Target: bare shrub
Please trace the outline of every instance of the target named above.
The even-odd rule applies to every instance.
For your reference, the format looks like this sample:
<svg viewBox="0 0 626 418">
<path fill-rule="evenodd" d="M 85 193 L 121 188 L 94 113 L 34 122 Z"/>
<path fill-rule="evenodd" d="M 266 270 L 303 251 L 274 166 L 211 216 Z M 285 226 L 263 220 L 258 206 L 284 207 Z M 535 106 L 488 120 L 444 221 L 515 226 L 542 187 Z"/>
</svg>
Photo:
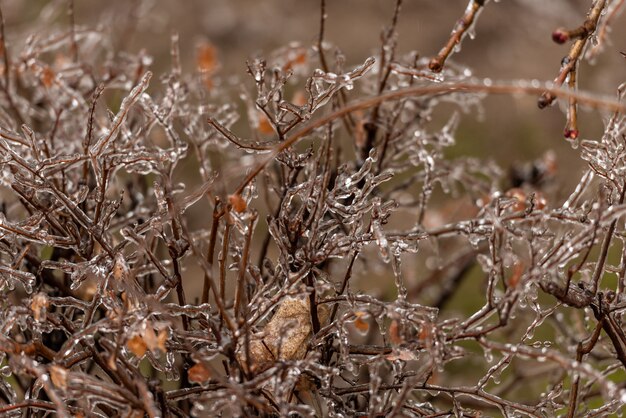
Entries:
<svg viewBox="0 0 626 418">
<path fill-rule="evenodd" d="M 624 1 L 593 0 L 587 19 L 578 28 L 554 30 L 553 40 L 571 46 L 553 83 L 474 78 L 470 69 L 449 59 L 474 26 L 487 1 L 470 0 L 447 42 L 434 58 L 397 53 L 397 26 L 403 2 L 396 0 L 382 34 L 379 54 L 352 65 L 325 37 L 326 3 L 321 1 L 319 36 L 313 45 L 292 44 L 247 62 L 248 77 L 236 81 L 221 76 L 218 51 L 209 43 L 197 46 L 197 72 L 182 74 L 177 35 L 171 39 L 171 70 L 159 77 L 151 75 L 149 55 L 119 52 L 103 32 L 76 25 L 70 3 L 70 24 L 63 31 L 9 45 L 0 27 L 3 72 L 0 82 L 0 130 L 2 205 L 0 224 L 1 352 L 0 409 L 1 416 L 121 416 L 125 417 L 218 416 L 459 416 L 551 417 L 606 416 L 620 413 L 625 400 L 626 337 L 623 324 L 626 254 L 625 248 L 626 142 L 622 84 L 613 99 L 577 91 L 578 62 L 599 55 Z M 577 148 L 587 167 L 572 191 L 559 190 L 557 156 L 547 148 L 540 158 L 510 168 L 469 156 L 450 157 L 460 119 L 477 117 L 486 95 L 535 95 L 541 108 L 561 101 L 565 111 L 564 137 Z M 602 137 L 579 140 L 578 106 L 586 107 L 604 121 Z"/>
</svg>

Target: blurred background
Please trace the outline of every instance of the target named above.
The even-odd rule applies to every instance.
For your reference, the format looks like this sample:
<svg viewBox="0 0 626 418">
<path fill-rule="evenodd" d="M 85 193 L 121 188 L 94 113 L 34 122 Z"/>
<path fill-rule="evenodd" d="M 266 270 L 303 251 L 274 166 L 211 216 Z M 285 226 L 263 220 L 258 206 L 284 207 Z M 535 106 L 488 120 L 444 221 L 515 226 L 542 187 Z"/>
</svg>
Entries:
<svg viewBox="0 0 626 418">
<path fill-rule="evenodd" d="M 153 69 L 157 75 L 167 70 L 170 64 L 170 37 L 173 32 L 179 33 L 184 72 L 195 71 L 197 46 L 208 41 L 216 47 L 222 75 L 235 75 L 245 78 L 245 60 L 254 54 L 266 54 L 276 48 L 295 42 L 311 46 L 317 39 L 320 15 L 319 0 L 182 0 L 74 0 L 76 25 L 110 32 L 118 48 L 132 52 L 143 50 L 154 58 Z M 465 39 L 461 51 L 453 56 L 454 61 L 470 67 L 478 77 L 489 77 L 495 80 L 526 79 L 553 80 L 559 69 L 561 59 L 567 54 L 570 44 L 558 45 L 551 41 L 551 32 L 558 27 L 574 28 L 583 22 L 592 0 L 508 0 L 488 3 L 478 20 L 475 39 Z M 485 111 L 462 119 L 458 134 L 459 144 L 455 152 L 483 157 L 490 156 L 505 168 L 514 161 L 534 159 L 550 148 L 557 152 L 562 181 L 575 180 L 582 165 L 577 152 L 563 140 L 564 115 L 558 105 L 539 111 L 534 97 L 512 97 L 498 96 L 484 100 Z M 389 0 L 329 0 L 327 8 L 328 18 L 325 40 L 343 51 L 349 66 L 359 63 L 379 51 L 381 29 L 390 23 L 395 1 Z M 433 56 L 444 44 L 456 20 L 462 16 L 468 0 L 404 0 L 398 26 L 400 55 L 416 50 L 422 56 Z M 68 28 L 68 0 L 44 1 L 4 0 L 2 4 L 8 42 L 23 43 L 27 36 L 45 36 L 56 29 Z M 618 17 L 595 63 L 583 62 L 578 76 L 581 89 L 612 96 L 626 75 L 626 62 L 619 52 L 626 51 L 626 28 L 622 17 Z M 580 115 L 580 138 L 596 139 L 602 132 L 601 118 L 583 109 Z"/>
</svg>

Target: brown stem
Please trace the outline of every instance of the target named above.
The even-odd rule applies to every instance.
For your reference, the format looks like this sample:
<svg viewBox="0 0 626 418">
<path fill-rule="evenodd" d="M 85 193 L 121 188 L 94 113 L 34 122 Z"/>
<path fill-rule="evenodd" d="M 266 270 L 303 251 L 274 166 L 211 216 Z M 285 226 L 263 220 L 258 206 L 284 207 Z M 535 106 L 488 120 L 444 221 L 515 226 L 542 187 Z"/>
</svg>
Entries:
<svg viewBox="0 0 626 418">
<path fill-rule="evenodd" d="M 576 67 L 582 55 L 585 46 L 589 38 L 595 30 L 599 19 L 606 4 L 606 0 L 597 0 L 594 4 L 581 28 L 579 36 L 581 36 L 572 46 L 567 56 L 564 60 L 560 72 L 554 82 L 555 87 L 561 87 L 569 75 Z M 557 96 L 550 91 L 543 92 L 538 100 L 538 108 L 544 108 L 553 103 Z"/>
<path fill-rule="evenodd" d="M 470 0 L 464 14 L 456 24 L 447 42 L 437 55 L 430 61 L 429 66 L 430 70 L 437 73 L 442 71 L 446 61 L 453 52 L 455 47 L 462 42 L 464 36 L 467 31 L 473 24 L 485 2 L 485 0 Z"/>
<path fill-rule="evenodd" d="M 257 164 L 243 180 L 233 194 L 240 195 L 250 182 L 280 153 L 296 143 L 303 137 L 310 134 L 318 128 L 327 124 L 347 114 L 373 107 L 383 102 L 397 100 L 404 97 L 434 96 L 455 93 L 480 93 L 513 95 L 514 94 L 539 94 L 546 91 L 552 95 L 567 98 L 576 97 L 578 102 L 593 108 L 601 108 L 620 113 L 626 113 L 626 105 L 618 102 L 593 97 L 576 92 L 554 88 L 547 89 L 532 86 L 509 84 L 490 85 L 471 83 L 455 83 L 448 85 L 439 85 L 419 86 L 396 90 L 349 104 L 305 126 L 287 138 L 281 143 L 271 148 L 266 158 Z"/>
</svg>

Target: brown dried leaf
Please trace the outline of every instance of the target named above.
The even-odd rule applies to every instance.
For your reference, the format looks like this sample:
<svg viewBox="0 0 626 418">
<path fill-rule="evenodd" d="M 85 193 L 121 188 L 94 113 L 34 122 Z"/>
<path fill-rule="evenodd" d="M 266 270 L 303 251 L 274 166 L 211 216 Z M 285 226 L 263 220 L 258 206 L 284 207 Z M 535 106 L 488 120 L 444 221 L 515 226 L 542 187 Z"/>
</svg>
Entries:
<svg viewBox="0 0 626 418">
<path fill-rule="evenodd" d="M 49 67 L 47 66 L 43 68 L 41 75 L 41 81 L 43 85 L 47 88 L 49 88 L 53 85 L 55 78 L 55 74 L 53 70 Z"/>
<path fill-rule="evenodd" d="M 514 264 L 512 273 L 508 280 L 508 285 L 511 287 L 516 287 L 518 284 L 522 276 L 524 271 L 524 267 L 522 263 L 518 261 Z"/>
<path fill-rule="evenodd" d="M 140 358 L 144 356 L 147 350 L 147 345 L 143 339 L 140 335 L 136 334 L 132 338 L 128 340 L 127 345 L 128 349 L 136 356 Z"/>
<path fill-rule="evenodd" d="M 230 204 L 234 210 L 238 213 L 240 213 L 244 212 L 247 208 L 247 204 L 246 202 L 241 195 L 237 193 L 238 194 L 233 194 L 229 195 L 228 199 Z"/>
<path fill-rule="evenodd" d="M 60 366 L 52 364 L 49 368 L 49 372 L 51 380 L 54 386 L 62 390 L 66 390 L 68 381 L 68 374 L 69 374 L 68 370 Z"/>
<path fill-rule="evenodd" d="M 358 311 L 354 313 L 356 318 L 354 324 L 355 327 L 360 333 L 365 334 L 369 331 L 370 326 L 368 321 L 367 320 L 369 316 L 368 312 Z"/>
<path fill-rule="evenodd" d="M 258 116 L 258 124 L 257 129 L 261 134 L 266 135 L 270 135 L 274 134 L 274 128 L 265 114 L 259 111 Z"/>
<path fill-rule="evenodd" d="M 149 350 L 153 352 L 158 348 L 158 338 L 151 324 L 147 322 L 144 332 L 142 336 Z"/>
<path fill-rule="evenodd" d="M 129 277 L 130 273 L 130 269 L 124 257 L 121 253 L 117 253 L 115 257 L 114 266 L 113 264 L 112 274 L 115 279 L 121 281 L 125 281 Z"/>
<path fill-rule="evenodd" d="M 390 354 L 385 356 L 386 359 L 392 361 L 399 360 L 406 361 L 415 360 L 417 359 L 416 355 L 412 351 L 405 349 L 401 349 L 399 350 L 395 350 Z"/>
<path fill-rule="evenodd" d="M 169 335 L 169 333 L 167 329 L 162 329 L 158 332 L 157 339 L 157 343 L 156 347 L 163 353 L 167 352 L 165 343 L 167 342 Z"/>
<path fill-rule="evenodd" d="M 34 295 L 31 301 L 30 307 L 33 312 L 33 316 L 38 323 L 45 319 L 48 305 L 49 307 L 49 300 L 46 294 L 42 293 L 38 293 Z"/>
<path fill-rule="evenodd" d="M 297 90 L 294 94 L 291 100 L 292 103 L 297 106 L 304 106 L 307 102 L 308 101 L 304 91 L 300 90 Z"/>
<path fill-rule="evenodd" d="M 287 61 L 284 66 L 284 70 L 286 71 L 297 68 L 297 67 L 301 67 L 306 65 L 308 59 L 306 49 L 300 48 L 290 51 Z"/>
<path fill-rule="evenodd" d="M 209 42 L 207 41 L 202 43 L 197 47 L 196 54 L 196 62 L 198 71 L 205 73 L 211 73 L 215 71 L 218 67 L 217 51 L 215 47 Z"/>
<path fill-rule="evenodd" d="M 201 363 L 197 363 L 188 370 L 188 377 L 191 382 L 200 383 L 205 383 L 210 379 L 211 375 L 210 371 Z"/>
<path fill-rule="evenodd" d="M 404 342 L 404 338 L 402 336 L 400 332 L 400 326 L 398 320 L 394 319 L 393 319 L 389 327 L 388 331 L 390 340 L 393 344 L 398 345 L 402 344 Z"/>
<path fill-rule="evenodd" d="M 303 299 L 287 298 L 282 303 L 272 318 L 266 325 L 262 332 L 252 336 L 249 349 L 250 355 L 249 362 L 253 370 L 257 369 L 264 370 L 276 360 L 296 360 L 303 359 L 307 350 L 307 342 L 311 335 L 310 310 L 308 301 Z M 239 356 L 241 362 L 246 363 L 242 348 Z"/>
</svg>

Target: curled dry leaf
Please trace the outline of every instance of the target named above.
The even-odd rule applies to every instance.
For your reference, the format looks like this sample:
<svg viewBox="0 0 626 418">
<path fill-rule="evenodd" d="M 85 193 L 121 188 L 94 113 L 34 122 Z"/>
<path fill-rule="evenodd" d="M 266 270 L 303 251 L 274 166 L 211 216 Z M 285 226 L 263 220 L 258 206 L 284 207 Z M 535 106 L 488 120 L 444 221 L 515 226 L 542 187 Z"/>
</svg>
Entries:
<svg viewBox="0 0 626 418">
<path fill-rule="evenodd" d="M 307 62 L 307 50 L 304 48 L 298 48 L 291 51 L 290 52 L 287 57 L 287 61 L 283 68 L 286 71 L 294 69 L 305 66 Z"/>
<path fill-rule="evenodd" d="M 147 346 L 143 339 L 140 335 L 136 334 L 127 341 L 127 347 L 136 357 L 141 358 L 144 356 L 147 350 Z"/>
<path fill-rule="evenodd" d="M 68 370 L 60 366 L 52 364 L 49 368 L 49 372 L 51 380 L 54 386 L 62 390 L 66 390 L 68 381 L 68 374 L 69 374 Z"/>
<path fill-rule="evenodd" d="M 239 194 L 231 194 L 228 198 L 228 200 L 233 209 L 238 213 L 240 213 L 244 212 L 247 208 L 247 204 L 244 198 Z"/>
<path fill-rule="evenodd" d="M 395 360 L 408 361 L 415 360 L 418 358 L 417 357 L 413 351 L 406 349 L 398 349 L 400 350 L 395 350 L 390 354 L 386 355 L 385 358 L 390 361 L 397 361 Z"/>
<path fill-rule="evenodd" d="M 198 71 L 204 74 L 208 74 L 212 73 L 216 71 L 219 63 L 217 57 L 217 51 L 214 45 L 207 41 L 205 41 L 198 45 L 196 52 L 196 62 Z"/>
<path fill-rule="evenodd" d="M 115 279 L 121 281 L 125 281 L 129 277 L 130 273 L 130 269 L 124 257 L 121 253 L 117 253 L 115 257 L 114 266 L 113 264 L 112 274 Z"/>
<path fill-rule="evenodd" d="M 514 263 L 513 270 L 508 280 L 508 285 L 511 287 L 516 287 L 518 284 L 523 274 L 524 270 L 524 265 L 520 262 L 518 261 Z"/>
<path fill-rule="evenodd" d="M 30 307 L 33 312 L 33 315 L 36 321 L 40 322 L 45 319 L 48 305 L 49 307 L 49 300 L 45 294 L 41 293 L 36 293 L 38 294 L 34 295 L 31 301 Z"/>
<path fill-rule="evenodd" d="M 292 298 L 286 298 L 280 305 L 274 315 L 261 332 L 253 335 L 251 339 L 249 349 L 250 357 L 248 363 L 252 371 L 260 371 L 266 369 L 277 360 L 299 360 L 304 358 L 306 354 L 308 341 L 312 332 L 310 306 L 308 300 Z M 244 348 L 240 346 L 238 358 L 242 364 L 246 365 Z M 320 323 L 327 318 L 327 311 L 319 309 Z"/>
<path fill-rule="evenodd" d="M 201 75 L 203 83 L 206 89 L 210 90 L 214 87 L 213 80 L 213 76 L 219 68 L 219 62 L 217 56 L 217 51 L 214 45 L 207 41 L 208 42 L 203 42 L 197 47 L 196 54 L 196 63 L 198 71 Z"/>
<path fill-rule="evenodd" d="M 168 333 L 167 329 L 161 329 L 157 334 L 151 324 L 147 323 L 142 337 L 147 347 L 150 351 L 156 355 L 166 352 L 166 348 L 165 344 L 168 338 L 169 333 Z"/>
<path fill-rule="evenodd" d="M 404 341 L 404 339 L 401 334 L 400 329 L 400 325 L 397 319 L 393 319 L 390 324 L 388 331 L 389 336 L 390 340 L 393 344 L 398 345 L 402 344 Z"/>
<path fill-rule="evenodd" d="M 211 373 L 205 365 L 201 363 L 197 363 L 188 370 L 188 377 L 191 382 L 200 383 L 204 383 L 208 381 L 211 377 Z"/>
<path fill-rule="evenodd" d="M 259 132 L 260 133 L 264 135 L 270 135 L 274 134 L 274 129 L 272 125 L 266 115 L 259 111 L 258 116 L 258 124 L 257 128 Z"/>
<path fill-rule="evenodd" d="M 369 331 L 370 327 L 368 320 L 369 316 L 368 312 L 358 311 L 354 313 L 356 318 L 354 321 L 354 325 L 358 332 L 365 335 Z"/>
<path fill-rule="evenodd" d="M 48 66 L 45 66 L 42 71 L 41 76 L 41 81 L 43 85 L 47 88 L 51 88 L 53 84 L 55 79 L 55 75 L 54 71 Z"/>
</svg>

